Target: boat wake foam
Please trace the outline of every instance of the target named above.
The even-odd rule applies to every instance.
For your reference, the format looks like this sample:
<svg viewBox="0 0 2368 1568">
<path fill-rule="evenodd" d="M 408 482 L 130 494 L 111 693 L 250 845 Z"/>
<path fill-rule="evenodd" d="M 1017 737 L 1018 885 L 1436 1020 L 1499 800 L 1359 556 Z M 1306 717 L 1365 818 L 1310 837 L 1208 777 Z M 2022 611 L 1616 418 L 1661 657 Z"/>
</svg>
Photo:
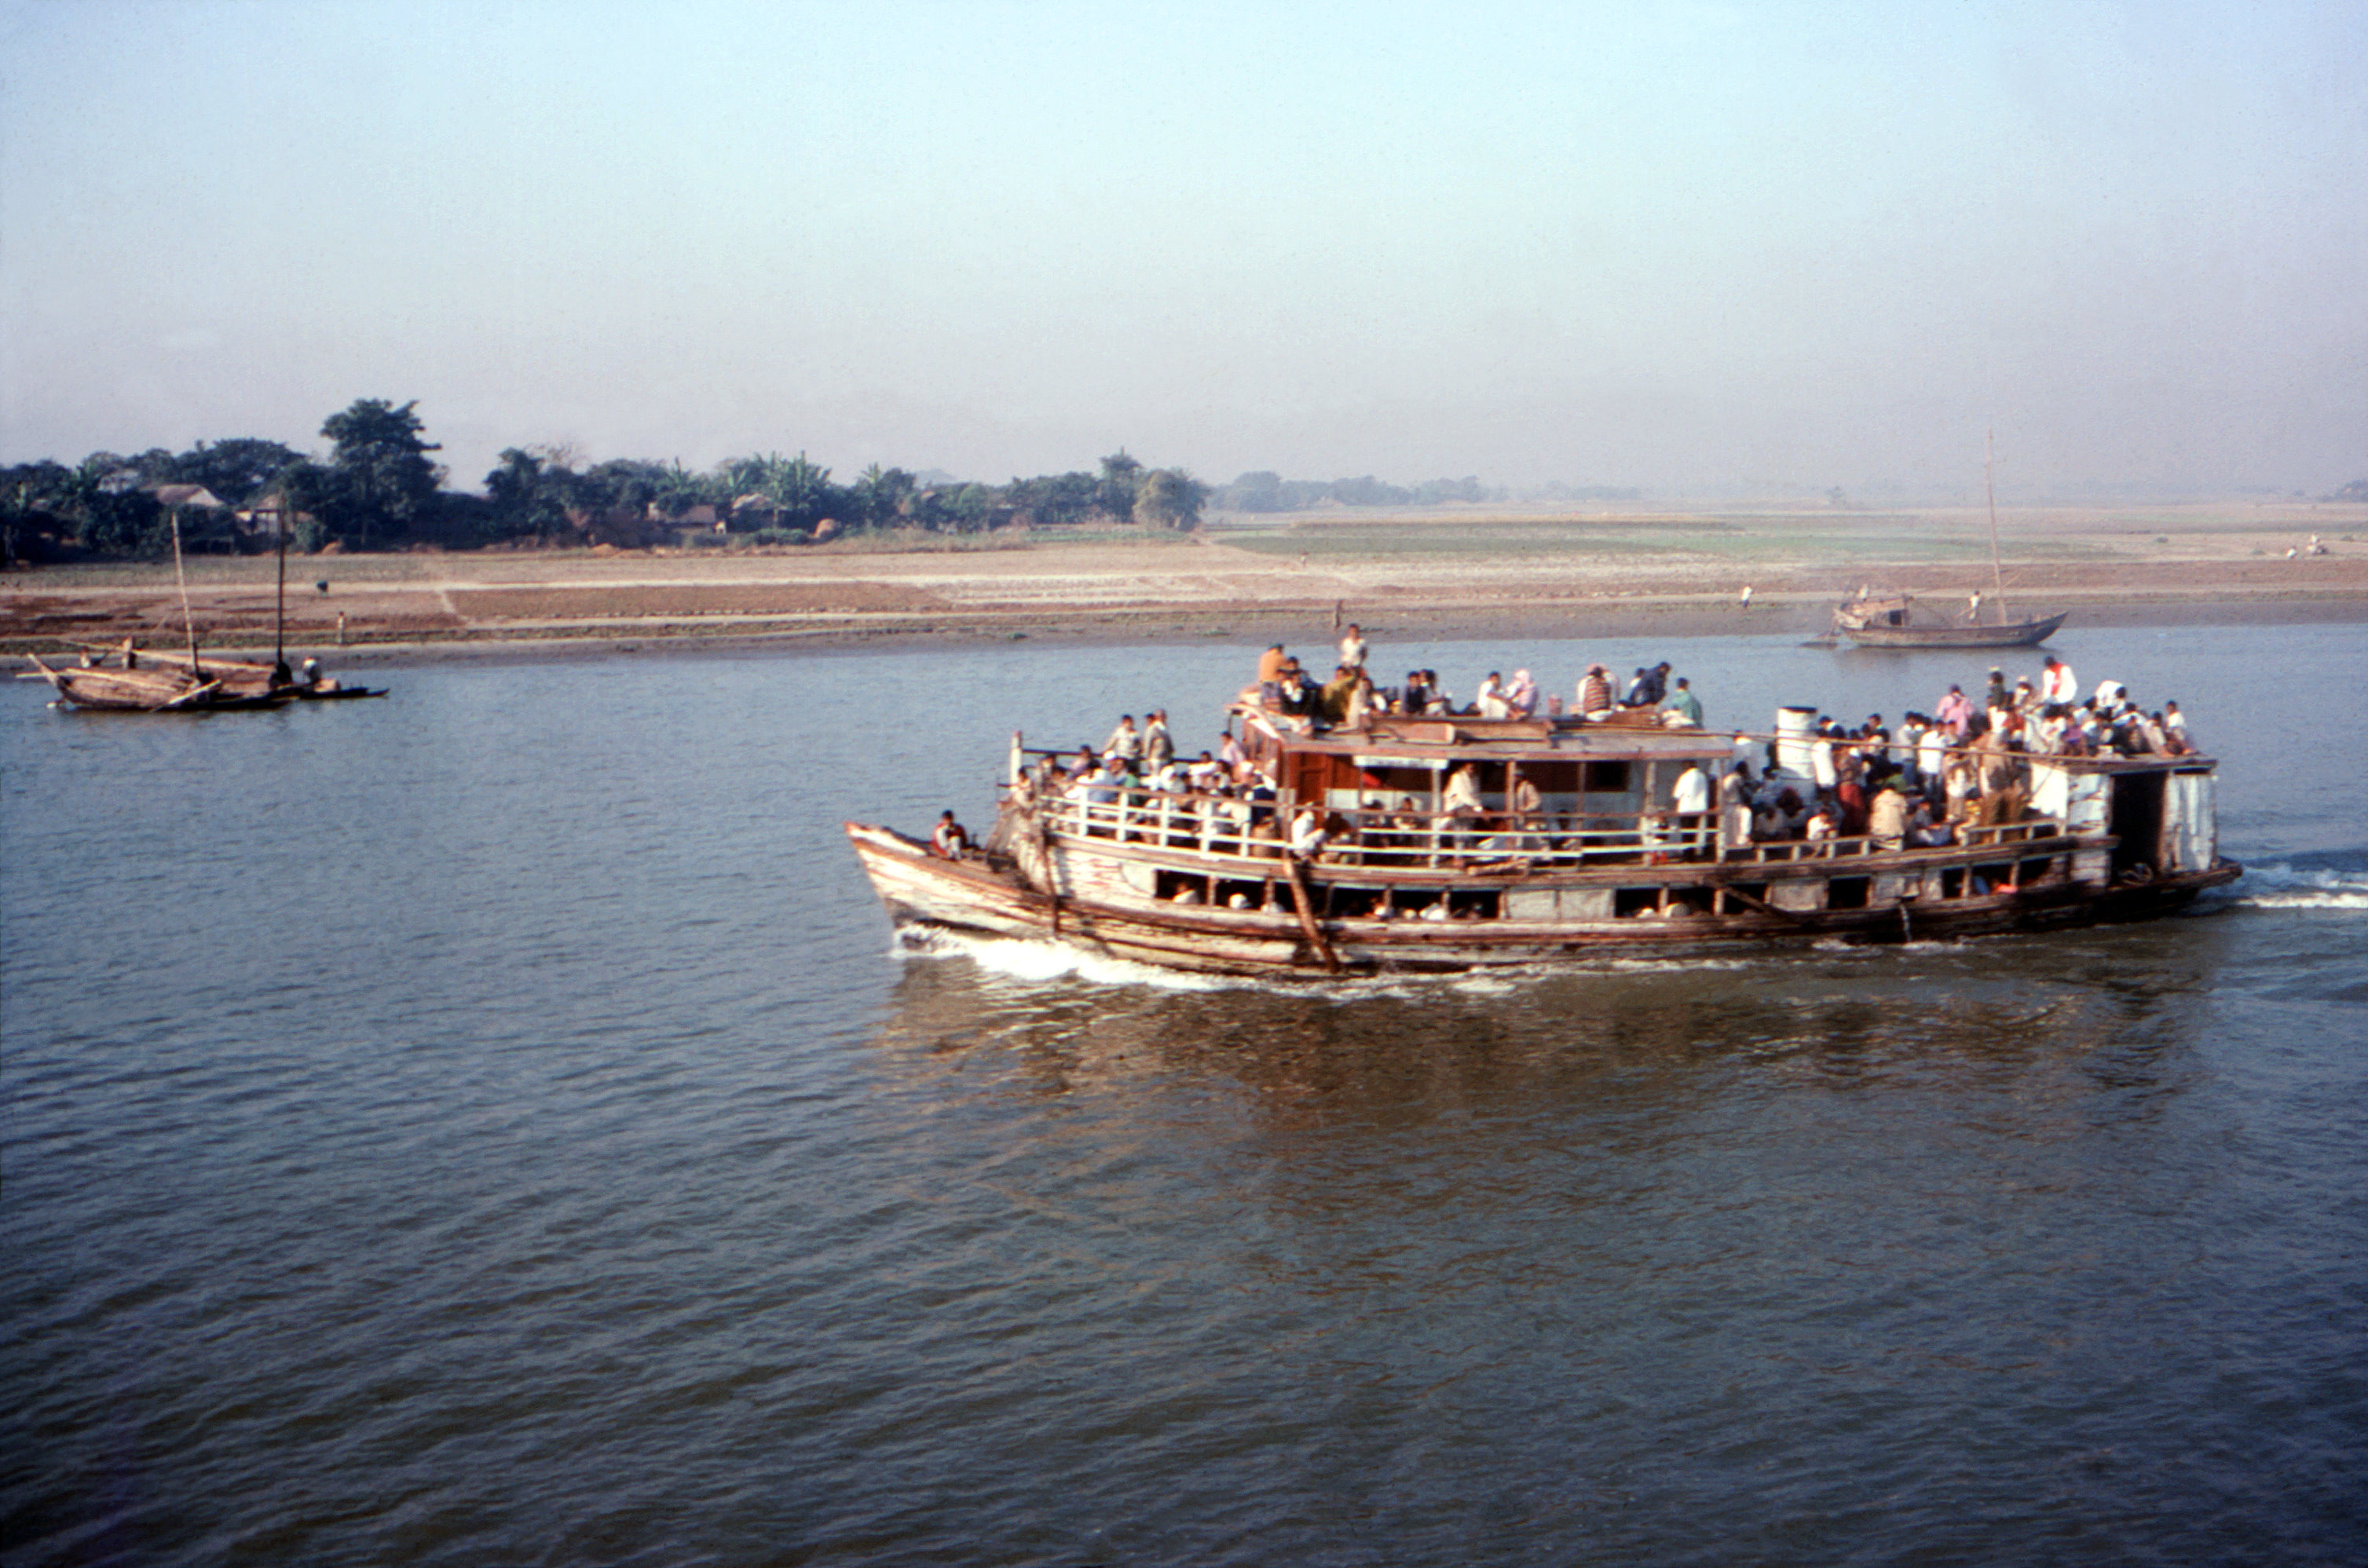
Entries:
<svg viewBox="0 0 2368 1568">
<path fill-rule="evenodd" d="M 2327 868 L 2297 867 L 2281 863 L 2248 866 L 2244 875 L 2228 890 L 2227 902 L 2237 906 L 2271 909 L 2368 910 L 2368 872 Z"/>
<path fill-rule="evenodd" d="M 1172 992 L 1249 991 L 1304 995 L 1313 990 L 1356 997 L 1486 996 L 1516 993 L 1533 986 L 1589 973 L 1600 977 L 1749 971 L 1784 960 L 1763 954 L 1639 956 L 1611 953 L 1573 960 L 1506 964 L 1446 973 L 1387 973 L 1326 977 L 1305 971 L 1288 978 L 1192 972 L 1093 953 L 1052 940 L 996 937 L 924 926 L 899 929 L 893 950 L 897 959 L 962 958 L 1001 979 L 1036 985 L 1073 979 L 1098 985 L 1138 985 Z M 1817 945 L 1829 957 L 1856 960 L 1880 955 L 1878 950 L 1838 942 Z M 1942 951 L 1951 944 L 1922 942 L 1907 945 L 1908 950 Z"/>
<path fill-rule="evenodd" d="M 1169 991 L 1203 992 L 1255 985 L 1259 982 L 1178 971 L 1091 953 L 1062 943 L 907 926 L 900 929 L 894 949 L 898 957 L 962 957 L 991 973 L 1009 979 L 1038 983 L 1073 978 L 1099 985 L 1137 984 Z"/>
</svg>

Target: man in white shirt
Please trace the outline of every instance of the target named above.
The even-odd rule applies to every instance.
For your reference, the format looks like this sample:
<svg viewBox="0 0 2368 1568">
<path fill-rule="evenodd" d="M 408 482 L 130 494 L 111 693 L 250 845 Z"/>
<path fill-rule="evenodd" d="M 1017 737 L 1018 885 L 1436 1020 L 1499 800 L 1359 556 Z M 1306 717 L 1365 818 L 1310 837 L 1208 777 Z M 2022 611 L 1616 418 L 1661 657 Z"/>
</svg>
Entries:
<svg viewBox="0 0 2368 1568">
<path fill-rule="evenodd" d="M 1701 843 L 1705 818 L 1710 810 L 1710 781 L 1698 763 L 1690 761 L 1672 786 L 1672 803 L 1680 845 L 1691 850 Z"/>
</svg>

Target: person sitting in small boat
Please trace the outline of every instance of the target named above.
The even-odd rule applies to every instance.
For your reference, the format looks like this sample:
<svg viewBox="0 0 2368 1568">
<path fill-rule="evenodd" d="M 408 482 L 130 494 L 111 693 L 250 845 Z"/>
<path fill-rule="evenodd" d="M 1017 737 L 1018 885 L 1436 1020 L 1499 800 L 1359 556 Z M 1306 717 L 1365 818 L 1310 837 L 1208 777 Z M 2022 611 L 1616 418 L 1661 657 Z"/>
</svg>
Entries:
<svg viewBox="0 0 2368 1568">
<path fill-rule="evenodd" d="M 306 689 L 319 692 L 342 690 L 341 683 L 334 677 L 324 676 L 317 658 L 307 658 L 302 664 L 302 683 Z"/>
<path fill-rule="evenodd" d="M 954 812 L 950 809 L 942 812 L 932 836 L 931 850 L 939 857 L 951 859 L 962 859 L 971 850 L 971 840 L 968 832 L 955 818 Z"/>
</svg>

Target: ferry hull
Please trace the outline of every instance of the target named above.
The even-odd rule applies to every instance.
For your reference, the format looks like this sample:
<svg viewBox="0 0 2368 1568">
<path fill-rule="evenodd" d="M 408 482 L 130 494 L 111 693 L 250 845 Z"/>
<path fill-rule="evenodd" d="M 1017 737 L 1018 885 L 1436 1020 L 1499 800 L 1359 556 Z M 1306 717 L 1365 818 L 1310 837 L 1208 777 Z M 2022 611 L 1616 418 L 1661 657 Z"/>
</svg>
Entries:
<svg viewBox="0 0 2368 1568">
<path fill-rule="evenodd" d="M 1875 908 L 1543 921 L 1506 919 L 1441 921 L 1342 919 L 1315 922 L 1323 950 L 1292 910 L 1241 910 L 1053 895 L 1029 884 L 1008 862 L 981 859 L 948 860 L 889 828 L 848 823 L 845 827 L 860 860 L 896 925 L 1059 942 L 1090 953 L 1201 972 L 1321 978 L 1334 971 L 1353 974 L 1453 972 L 1504 966 L 1531 966 L 1624 953 L 1679 954 L 1725 947 L 1794 944 L 1823 939 L 1897 942 L 2150 918 L 2178 909 L 2205 889 L 2235 880 L 2242 869 L 2224 860 L 2204 870 L 2130 886 L 2062 882 L 1933 903 L 1907 901 Z"/>
</svg>

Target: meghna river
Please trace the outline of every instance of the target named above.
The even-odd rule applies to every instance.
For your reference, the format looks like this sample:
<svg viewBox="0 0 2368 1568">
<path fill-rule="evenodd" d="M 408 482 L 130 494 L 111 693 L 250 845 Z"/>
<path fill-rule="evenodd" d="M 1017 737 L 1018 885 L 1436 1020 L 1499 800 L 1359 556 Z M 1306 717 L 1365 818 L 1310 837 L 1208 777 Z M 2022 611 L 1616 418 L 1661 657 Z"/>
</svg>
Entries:
<svg viewBox="0 0 2368 1568">
<path fill-rule="evenodd" d="M 923 828 L 948 805 L 983 831 L 1010 736 L 1076 744 L 1161 704 L 1196 753 L 1257 656 L 1241 642 L 435 663 L 370 672 L 393 698 L 275 713 L 130 719 L 54 712 L 37 684 L 0 689 L 0 1547 L 8 1563 L 798 1563 L 2358 1562 L 2368 1530 L 2368 649 L 2359 625 L 2086 631 L 2056 642 L 2081 676 L 2180 701 L 2221 767 L 2222 845 L 2249 873 L 2180 919 L 2056 937 L 1634 961 L 1487 980 L 1290 985 L 1182 981 L 1012 943 L 900 952 L 839 832 L 846 817 Z M 1834 653 L 1776 637 L 1396 646 L 1379 638 L 1376 667 L 1436 666 L 1459 696 L 1520 665 L 1566 694 L 1585 662 L 1674 662 L 1721 724 L 1767 729 L 1780 701 L 1892 718 L 1986 677 L 1987 655 Z"/>
</svg>

